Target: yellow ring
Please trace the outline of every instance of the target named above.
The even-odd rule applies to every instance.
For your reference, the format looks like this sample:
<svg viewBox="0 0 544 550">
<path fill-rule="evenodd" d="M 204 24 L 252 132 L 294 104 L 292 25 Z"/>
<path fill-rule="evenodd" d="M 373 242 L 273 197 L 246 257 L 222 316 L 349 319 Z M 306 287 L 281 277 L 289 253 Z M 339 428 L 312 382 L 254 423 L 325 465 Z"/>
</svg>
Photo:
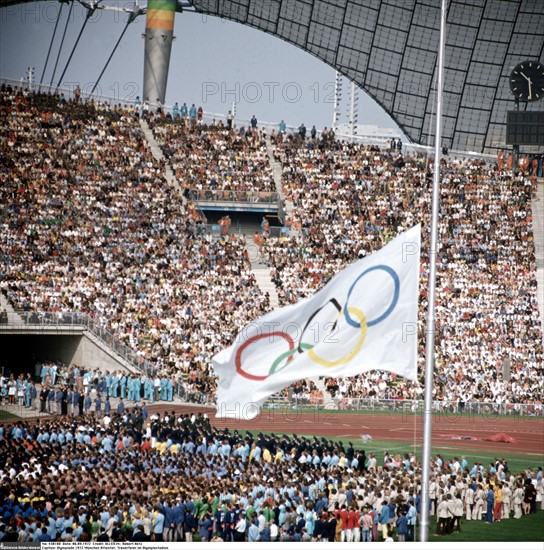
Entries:
<svg viewBox="0 0 544 550">
<path fill-rule="evenodd" d="M 353 350 L 343 357 L 335 361 L 330 361 L 318 356 L 313 349 L 308 350 L 306 353 L 313 361 L 325 367 L 334 367 L 342 365 L 351 360 L 360 350 L 366 337 L 367 329 L 367 325 L 366 318 L 363 312 L 357 308 L 353 307 L 349 307 L 347 311 L 359 319 L 360 327 L 360 335 L 359 340 Z"/>
</svg>

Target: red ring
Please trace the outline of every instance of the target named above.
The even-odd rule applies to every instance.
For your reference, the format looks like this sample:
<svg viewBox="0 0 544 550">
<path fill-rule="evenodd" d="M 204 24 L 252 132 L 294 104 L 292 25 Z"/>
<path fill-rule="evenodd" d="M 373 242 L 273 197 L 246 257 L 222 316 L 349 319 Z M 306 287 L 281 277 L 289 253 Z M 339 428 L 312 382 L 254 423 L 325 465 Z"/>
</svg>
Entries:
<svg viewBox="0 0 544 550">
<path fill-rule="evenodd" d="M 241 360 L 242 352 L 251 344 L 263 338 L 276 336 L 284 338 L 289 345 L 289 350 L 294 350 L 294 341 L 289 334 L 282 332 L 274 332 L 270 333 L 256 335 L 248 339 L 240 346 L 236 352 L 235 363 L 237 373 L 246 378 L 251 380 L 262 381 L 268 378 L 270 375 L 259 376 L 248 373 L 242 369 Z"/>
</svg>

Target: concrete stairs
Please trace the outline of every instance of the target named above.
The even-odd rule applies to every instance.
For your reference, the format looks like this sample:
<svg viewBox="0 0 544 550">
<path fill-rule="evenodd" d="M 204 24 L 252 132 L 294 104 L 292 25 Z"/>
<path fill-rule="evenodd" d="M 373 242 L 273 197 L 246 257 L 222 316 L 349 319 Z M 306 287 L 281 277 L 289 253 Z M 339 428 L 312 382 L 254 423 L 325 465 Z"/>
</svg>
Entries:
<svg viewBox="0 0 544 550">
<path fill-rule="evenodd" d="M 537 293 L 540 313 L 541 325 L 544 332 L 544 178 L 538 178 L 537 198 L 532 200 L 533 227 L 533 231 L 535 242 L 535 252 L 537 268 L 537 278 L 538 288 Z"/>
<path fill-rule="evenodd" d="M 167 181 L 171 186 L 179 192 L 182 193 L 182 189 L 176 179 L 170 165 L 166 160 L 162 151 L 158 143 L 154 137 L 153 133 L 148 124 L 147 121 L 141 118 L 140 121 L 140 125 L 143 133 L 147 141 L 154 158 L 159 162 L 163 162 L 165 166 L 165 170 L 164 174 Z"/>
<path fill-rule="evenodd" d="M 268 293 L 270 298 L 270 305 L 272 310 L 279 308 L 279 300 L 275 285 L 270 278 L 270 267 L 263 261 L 265 260 L 257 255 L 255 246 L 249 238 L 246 247 L 251 265 L 252 271 L 256 279 L 257 285 L 263 294 Z"/>
<path fill-rule="evenodd" d="M 274 153 L 274 146 L 271 142 L 269 137 L 267 137 L 267 151 L 273 172 L 273 177 L 279 197 L 284 205 L 284 210 L 286 218 L 292 219 L 293 205 L 291 201 L 286 200 L 282 186 L 282 180 L 283 168 L 281 163 L 275 160 L 273 153 Z M 298 235 L 298 232 L 294 228 L 290 228 L 290 235 Z"/>
<path fill-rule="evenodd" d="M 9 301 L 2 291 L 0 294 L 0 310 L 4 309 L 7 311 L 8 319 L 8 324 L 17 324 L 21 325 L 25 323 L 22 318 L 11 305 Z"/>
</svg>

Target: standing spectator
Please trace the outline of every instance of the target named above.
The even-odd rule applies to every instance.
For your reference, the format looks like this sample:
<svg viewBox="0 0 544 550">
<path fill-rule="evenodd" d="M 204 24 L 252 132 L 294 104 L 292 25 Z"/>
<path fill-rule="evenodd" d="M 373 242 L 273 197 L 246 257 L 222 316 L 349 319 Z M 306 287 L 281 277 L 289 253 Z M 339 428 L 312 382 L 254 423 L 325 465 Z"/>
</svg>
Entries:
<svg viewBox="0 0 544 550">
<path fill-rule="evenodd" d="M 192 128 L 193 127 L 196 125 L 197 119 L 197 110 L 195 104 L 193 103 L 190 108 L 189 111 L 189 117 Z"/>
<path fill-rule="evenodd" d="M 153 538 L 154 542 L 163 542 L 163 533 L 165 525 L 165 516 L 161 512 L 158 505 L 154 507 L 152 527 L 153 531 Z"/>
<path fill-rule="evenodd" d="M 397 534 L 399 542 L 405 542 L 407 539 L 408 530 L 407 525 L 407 511 L 403 508 L 400 513 L 396 521 Z"/>
<path fill-rule="evenodd" d="M 495 494 L 492 485 L 489 484 L 486 499 L 487 506 L 486 515 L 486 523 L 491 524 L 493 521 L 493 512 L 494 508 Z"/>
</svg>

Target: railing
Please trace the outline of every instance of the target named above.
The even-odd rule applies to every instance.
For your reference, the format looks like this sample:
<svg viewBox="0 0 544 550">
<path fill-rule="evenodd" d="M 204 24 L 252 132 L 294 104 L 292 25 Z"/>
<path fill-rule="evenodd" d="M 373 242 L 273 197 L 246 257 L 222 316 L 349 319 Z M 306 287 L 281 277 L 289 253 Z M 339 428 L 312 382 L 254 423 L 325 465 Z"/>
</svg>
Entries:
<svg viewBox="0 0 544 550">
<path fill-rule="evenodd" d="M 384 413 L 412 415 L 422 414 L 424 410 L 424 402 L 420 400 L 404 400 L 365 398 L 355 398 L 335 400 L 325 403 L 323 399 L 313 396 L 302 397 L 298 396 L 274 395 L 264 403 L 263 410 L 275 410 L 279 411 L 298 410 L 319 411 L 324 413 L 338 411 L 348 411 L 366 413 Z M 491 418 L 501 416 L 540 417 L 544 416 L 544 411 L 541 403 L 493 403 L 473 401 L 461 404 L 444 401 L 433 401 L 433 413 L 446 417 L 455 415 L 480 416 Z M 181 384 L 177 395 L 181 400 L 191 403 L 215 407 L 215 400 L 205 400 L 202 396 L 188 395 Z"/>
<path fill-rule="evenodd" d="M 155 374 L 155 368 L 149 361 L 145 360 L 132 349 L 118 339 L 113 332 L 106 328 L 100 323 L 87 314 L 83 313 L 65 312 L 40 312 L 18 311 L 18 315 L 22 318 L 22 323 L 18 322 L 16 323 L 10 322 L 0 324 L 0 329 L 6 328 L 10 329 L 19 328 L 26 329 L 31 328 L 49 328 L 56 327 L 59 329 L 67 329 L 71 328 L 76 329 L 87 330 L 99 340 L 108 346 L 132 366 L 137 369 L 148 374 Z"/>
<path fill-rule="evenodd" d="M 311 396 L 289 396 L 280 394 L 271 397 L 263 404 L 263 410 L 289 411 L 294 410 L 330 413 L 337 411 L 345 411 L 365 413 L 385 413 L 403 415 L 421 415 L 424 411 L 424 402 L 420 400 L 405 400 L 366 398 L 335 399 L 325 403 L 323 398 Z M 493 418 L 500 416 L 523 417 L 544 417 L 544 410 L 541 403 L 495 403 L 474 401 L 463 403 L 443 401 L 433 401 L 433 413 L 447 418 L 455 415 L 478 416 Z M 180 393 L 179 398 L 188 402 L 215 407 L 215 400 L 206 401 L 197 396 L 188 396 L 184 393 Z"/>
<path fill-rule="evenodd" d="M 192 201 L 200 205 L 206 205 L 223 206 L 226 202 L 236 206 L 240 203 L 254 205 L 259 208 L 266 207 L 277 210 L 280 202 L 279 194 L 275 192 L 255 191 L 242 191 L 220 190 L 213 190 L 209 189 L 204 191 L 191 190 L 188 195 Z"/>
<path fill-rule="evenodd" d="M 478 401 L 463 402 L 442 400 L 444 401 L 433 400 L 433 411 L 444 415 L 453 414 L 505 416 L 544 416 L 544 411 L 541 403 L 502 403 Z M 424 402 L 420 400 L 411 400 L 364 398 L 342 398 L 334 400 L 334 406 L 339 410 L 345 410 L 387 412 L 413 414 L 420 414 L 424 412 Z"/>
</svg>

